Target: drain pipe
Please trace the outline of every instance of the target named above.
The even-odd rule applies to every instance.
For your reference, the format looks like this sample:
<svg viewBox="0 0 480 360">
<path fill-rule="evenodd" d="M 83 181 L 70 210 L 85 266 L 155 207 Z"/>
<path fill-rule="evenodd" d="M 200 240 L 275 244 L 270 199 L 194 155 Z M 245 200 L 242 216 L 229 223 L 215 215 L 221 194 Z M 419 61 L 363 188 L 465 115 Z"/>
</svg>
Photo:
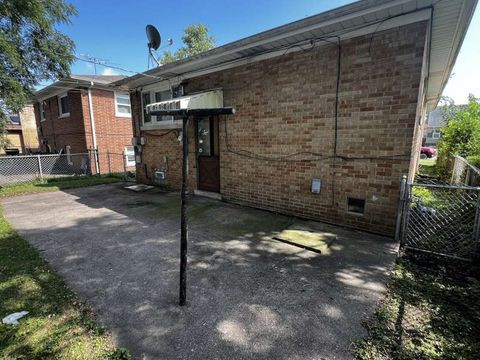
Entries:
<svg viewBox="0 0 480 360">
<path fill-rule="evenodd" d="M 99 173 L 99 162 L 97 150 L 97 145 L 96 132 L 94 114 L 93 109 L 93 105 L 91 91 L 91 87 L 88 90 L 89 112 L 92 132 L 92 136 L 94 152 L 95 168 L 97 176 Z M 92 87 L 95 83 L 91 82 Z"/>
</svg>

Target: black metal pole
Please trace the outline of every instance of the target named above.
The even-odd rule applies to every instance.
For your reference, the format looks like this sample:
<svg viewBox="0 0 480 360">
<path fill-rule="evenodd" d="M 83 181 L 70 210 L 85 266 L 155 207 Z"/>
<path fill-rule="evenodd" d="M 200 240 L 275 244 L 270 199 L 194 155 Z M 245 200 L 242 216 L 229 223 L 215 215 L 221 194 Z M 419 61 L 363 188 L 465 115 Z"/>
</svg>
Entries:
<svg viewBox="0 0 480 360">
<path fill-rule="evenodd" d="M 180 253 L 180 278 L 179 301 L 179 306 L 184 306 L 186 303 L 186 281 L 187 259 L 187 245 L 188 235 L 187 216 L 186 212 L 187 204 L 186 194 L 188 177 L 188 135 L 189 115 L 196 116 L 203 116 L 227 114 L 235 114 L 235 109 L 231 107 L 213 108 L 181 109 L 159 109 L 160 105 L 152 104 L 147 106 L 147 112 L 151 115 L 161 116 L 165 115 L 182 116 L 183 121 L 182 132 L 183 151 L 182 174 L 181 199 L 181 230 Z"/>
<path fill-rule="evenodd" d="M 187 240 L 188 236 L 187 219 L 186 209 L 187 205 L 186 193 L 188 173 L 187 169 L 188 167 L 188 128 L 189 120 L 188 116 L 185 112 L 183 115 L 182 140 L 183 150 L 182 173 L 181 198 L 181 230 L 180 253 L 180 280 L 179 301 L 179 305 L 182 306 L 186 304 L 186 279 L 187 257 Z"/>
</svg>

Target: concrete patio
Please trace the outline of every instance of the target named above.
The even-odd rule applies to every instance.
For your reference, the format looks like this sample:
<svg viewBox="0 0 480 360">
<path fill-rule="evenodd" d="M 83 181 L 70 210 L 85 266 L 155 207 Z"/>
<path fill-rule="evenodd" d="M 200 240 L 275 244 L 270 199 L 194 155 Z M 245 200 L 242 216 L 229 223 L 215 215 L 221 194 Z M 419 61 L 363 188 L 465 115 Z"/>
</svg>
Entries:
<svg viewBox="0 0 480 360">
<path fill-rule="evenodd" d="M 118 346 L 129 348 L 135 359 L 349 359 L 351 342 L 366 334 L 361 324 L 373 311 L 376 302 L 381 298 L 388 272 L 393 265 L 396 246 L 389 238 L 317 223 L 316 227 L 337 236 L 329 254 L 319 254 L 274 240 L 273 236 L 293 223 L 307 223 L 294 218 L 198 197 L 191 198 L 190 219 L 187 307 L 178 307 L 179 233 L 179 197 L 177 193 L 165 193 L 156 189 L 141 193 L 124 190 L 121 184 L 115 184 L 2 199 L 6 218 L 66 280 L 80 298 L 94 307 L 102 324 L 111 331 Z"/>
</svg>

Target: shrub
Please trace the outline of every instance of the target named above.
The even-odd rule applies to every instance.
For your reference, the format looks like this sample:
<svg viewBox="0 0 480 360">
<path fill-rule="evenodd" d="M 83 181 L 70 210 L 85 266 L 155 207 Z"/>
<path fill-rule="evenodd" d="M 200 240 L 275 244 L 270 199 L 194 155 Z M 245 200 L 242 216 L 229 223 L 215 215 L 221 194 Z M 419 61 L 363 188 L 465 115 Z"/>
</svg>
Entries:
<svg viewBox="0 0 480 360">
<path fill-rule="evenodd" d="M 451 119 L 446 119 L 448 122 L 446 127 L 441 130 L 441 137 L 438 148 L 437 171 L 438 175 L 442 178 L 446 178 L 450 177 L 451 163 L 453 156 L 458 155 L 464 157 L 480 155 L 480 103 L 472 96 L 470 96 L 468 106 L 465 110 L 455 113 Z"/>
<path fill-rule="evenodd" d="M 472 156 L 468 156 L 466 160 L 472 165 L 480 169 L 480 155 L 470 155 Z"/>
</svg>

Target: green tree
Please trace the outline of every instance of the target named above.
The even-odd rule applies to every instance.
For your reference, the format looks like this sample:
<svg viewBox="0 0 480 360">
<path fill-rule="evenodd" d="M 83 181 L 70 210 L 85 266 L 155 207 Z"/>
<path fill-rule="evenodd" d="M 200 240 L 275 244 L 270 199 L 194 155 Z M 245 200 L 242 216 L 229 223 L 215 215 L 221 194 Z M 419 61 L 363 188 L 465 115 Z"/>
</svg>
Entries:
<svg viewBox="0 0 480 360">
<path fill-rule="evenodd" d="M 17 113 L 23 108 L 34 90 L 34 86 L 42 81 L 66 76 L 74 59 L 74 42 L 54 27 L 60 24 L 70 24 L 70 17 L 77 14 L 76 10 L 72 5 L 60 0 L 0 0 L 0 147 L 5 145 L 5 132 L 6 115 L 10 112 Z"/>
<path fill-rule="evenodd" d="M 464 157 L 480 155 L 480 103 L 474 96 L 470 95 L 468 106 L 463 110 L 456 112 L 448 122 L 446 127 L 441 130 L 441 137 L 438 147 L 437 172 L 440 177 L 445 178 L 449 176 L 452 157 L 458 155 Z"/>
<path fill-rule="evenodd" d="M 0 119 L 0 149 L 4 149 L 10 145 L 10 143 L 6 135 L 7 134 L 6 125 L 6 121 L 1 118 Z"/>
<path fill-rule="evenodd" d="M 441 96 L 439 104 L 439 107 L 441 111 L 446 123 L 447 123 L 456 116 L 457 113 L 466 109 L 468 105 L 457 105 L 455 104 L 453 99 L 449 97 L 445 96 Z"/>
<path fill-rule="evenodd" d="M 215 37 L 208 35 L 208 28 L 202 24 L 195 24 L 187 27 L 184 31 L 184 35 L 182 36 L 182 40 L 185 46 L 178 49 L 173 53 L 170 51 L 164 51 L 163 55 L 159 61 L 164 64 L 193 56 L 211 49 L 215 46 Z"/>
</svg>

